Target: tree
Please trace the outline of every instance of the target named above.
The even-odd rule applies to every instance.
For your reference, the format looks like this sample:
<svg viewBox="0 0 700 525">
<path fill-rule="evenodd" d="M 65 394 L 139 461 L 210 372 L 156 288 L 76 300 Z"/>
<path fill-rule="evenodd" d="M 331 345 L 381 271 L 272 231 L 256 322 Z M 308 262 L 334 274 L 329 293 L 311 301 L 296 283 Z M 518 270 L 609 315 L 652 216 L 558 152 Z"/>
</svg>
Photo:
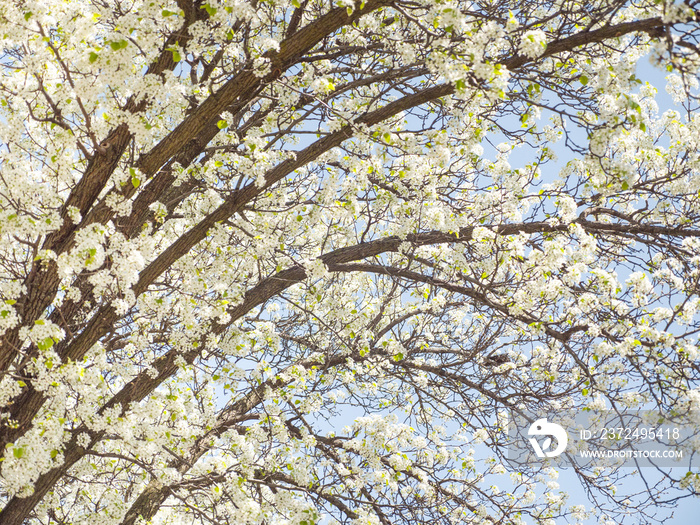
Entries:
<svg viewBox="0 0 700 525">
<path fill-rule="evenodd" d="M 514 474 L 504 463 L 506 449 L 500 432 L 505 410 L 611 408 L 697 409 L 700 402 L 697 332 L 700 233 L 697 11 L 695 1 L 502 2 L 443 0 L 233 0 L 140 2 L 74 1 L 44 3 L 12 2 L 0 14 L 3 49 L 0 86 L 0 333 L 2 482 L 0 523 L 318 523 L 323 515 L 343 523 L 551 523 L 559 516 L 583 519 L 558 491 L 542 496 L 543 473 L 534 465 Z M 612 486 L 619 473 L 576 472 L 607 522 L 619 523 L 628 508 Z M 670 471 L 636 503 L 641 512 L 683 496 L 698 495 L 700 476 Z M 637 64 L 651 58 L 680 110 L 658 112 L 655 86 L 638 78 Z M 503 474 L 512 474 L 506 492 L 491 486 Z M 481 458 L 470 449 L 484 440 L 491 456 Z"/>
</svg>

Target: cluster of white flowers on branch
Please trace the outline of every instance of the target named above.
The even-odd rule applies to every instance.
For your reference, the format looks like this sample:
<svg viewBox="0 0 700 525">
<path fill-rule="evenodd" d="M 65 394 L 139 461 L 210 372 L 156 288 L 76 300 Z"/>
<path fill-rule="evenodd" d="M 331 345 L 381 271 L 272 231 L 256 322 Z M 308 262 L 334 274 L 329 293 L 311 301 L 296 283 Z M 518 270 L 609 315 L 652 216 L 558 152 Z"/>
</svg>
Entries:
<svg viewBox="0 0 700 525">
<path fill-rule="evenodd" d="M 72 0 L 46 3 L 6 3 L 0 15 L 0 382 L 0 524 L 270 523 L 275 524 L 514 523 L 587 520 L 591 510 L 571 502 L 536 465 L 511 470 L 502 438 L 505 410 L 624 408 L 699 410 L 700 170 L 696 1 L 466 2 L 459 0 L 134 0 Z M 580 470 L 580 481 L 596 496 L 602 522 L 621 520 L 630 506 L 613 485 L 624 473 Z M 636 77 L 637 62 L 648 56 L 668 73 L 668 91 L 686 112 L 659 112 L 654 87 Z M 662 488 L 675 498 L 699 494 L 699 481 L 668 472 Z"/>
</svg>

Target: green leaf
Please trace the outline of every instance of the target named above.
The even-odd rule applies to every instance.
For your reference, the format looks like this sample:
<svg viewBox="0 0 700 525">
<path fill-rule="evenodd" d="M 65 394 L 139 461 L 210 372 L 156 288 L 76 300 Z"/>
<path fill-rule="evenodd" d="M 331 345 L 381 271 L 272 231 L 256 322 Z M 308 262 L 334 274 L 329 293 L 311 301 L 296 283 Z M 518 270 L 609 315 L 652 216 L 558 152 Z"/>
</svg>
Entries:
<svg viewBox="0 0 700 525">
<path fill-rule="evenodd" d="M 213 7 L 208 4 L 206 4 L 201 8 L 205 9 L 210 16 L 214 16 L 216 14 L 217 10 L 217 9 Z"/>
<path fill-rule="evenodd" d="M 170 11 L 166 9 L 162 10 L 162 16 L 164 17 L 168 17 L 173 15 L 177 15 L 180 13 Z"/>
<path fill-rule="evenodd" d="M 98 58 L 99 55 L 95 52 L 94 51 L 89 54 L 89 61 L 90 63 L 94 63 Z"/>
<path fill-rule="evenodd" d="M 580 83 L 585 86 L 586 85 L 589 83 L 589 80 L 587 76 L 583 75 L 582 74 L 579 78 Z"/>
<path fill-rule="evenodd" d="M 25 21 L 28 21 L 29 19 L 33 14 L 32 12 L 28 12 L 24 14 L 24 17 Z"/>
<path fill-rule="evenodd" d="M 299 0 L 292 0 L 292 5 L 296 8 L 300 8 L 301 6 L 301 4 Z"/>
<path fill-rule="evenodd" d="M 176 62 L 176 63 L 181 61 L 183 59 L 182 58 L 178 50 L 173 48 L 169 50 L 171 51 L 173 57 L 173 61 Z"/>
<path fill-rule="evenodd" d="M 219 130 L 224 129 L 228 127 L 228 125 L 227 121 L 222 119 L 217 122 L 217 126 Z"/>
<path fill-rule="evenodd" d="M 19 459 L 23 457 L 25 452 L 25 449 L 22 447 L 14 447 L 13 450 L 13 454 L 15 458 Z"/>
<path fill-rule="evenodd" d="M 114 41 L 110 42 L 110 46 L 112 50 L 117 51 L 126 48 L 128 45 L 128 41 L 124 40 L 119 40 L 121 41 Z"/>
<path fill-rule="evenodd" d="M 623 181 L 621 186 L 622 190 L 627 190 L 629 189 L 629 185 L 627 181 Z"/>
<path fill-rule="evenodd" d="M 582 390 L 582 394 L 585 396 L 588 396 L 589 392 L 589 390 L 585 388 Z"/>
<path fill-rule="evenodd" d="M 131 178 L 132 186 L 133 184 L 134 188 L 138 188 L 140 186 L 141 182 L 139 178 L 135 169 L 134 168 L 130 168 L 129 170 Z"/>
<path fill-rule="evenodd" d="M 38 343 L 37 344 L 37 348 L 38 346 L 39 350 L 44 351 L 49 349 L 54 345 L 54 341 L 52 337 L 47 337 L 42 341 Z"/>
</svg>

